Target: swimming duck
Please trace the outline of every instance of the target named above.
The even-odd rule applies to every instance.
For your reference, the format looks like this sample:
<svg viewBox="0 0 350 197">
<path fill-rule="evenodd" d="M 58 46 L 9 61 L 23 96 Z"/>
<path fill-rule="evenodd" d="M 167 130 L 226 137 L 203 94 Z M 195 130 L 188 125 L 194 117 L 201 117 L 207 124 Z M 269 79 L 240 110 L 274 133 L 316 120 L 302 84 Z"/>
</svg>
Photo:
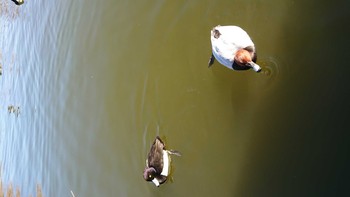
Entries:
<svg viewBox="0 0 350 197">
<path fill-rule="evenodd" d="M 10 0 L 13 1 L 16 5 L 20 5 L 24 3 L 24 0 Z"/>
<path fill-rule="evenodd" d="M 208 68 L 213 64 L 215 59 L 223 65 L 230 69 L 237 70 L 247 70 L 251 68 L 257 72 L 261 72 L 261 67 L 256 63 L 257 57 L 256 50 L 254 44 L 249 36 L 246 31 L 241 28 L 237 26 L 219 26 L 214 27 L 211 31 L 211 35 L 212 55 L 208 63 Z"/>
<path fill-rule="evenodd" d="M 161 137 L 157 136 L 154 141 L 152 145 L 146 161 L 146 167 L 143 173 L 144 179 L 147 181 L 151 181 L 158 187 L 166 181 L 168 176 L 170 172 L 170 164 L 171 160 L 170 155 L 174 155 L 181 156 L 181 155 L 178 151 L 172 150 L 166 150 L 164 142 L 159 138 Z"/>
</svg>

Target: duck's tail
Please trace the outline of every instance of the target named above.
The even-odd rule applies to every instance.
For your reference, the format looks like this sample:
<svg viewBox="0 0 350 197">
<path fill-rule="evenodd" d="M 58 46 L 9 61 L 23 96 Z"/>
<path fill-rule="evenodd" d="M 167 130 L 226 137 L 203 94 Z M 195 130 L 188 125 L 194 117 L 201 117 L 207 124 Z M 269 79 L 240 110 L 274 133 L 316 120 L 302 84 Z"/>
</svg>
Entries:
<svg viewBox="0 0 350 197">
<path fill-rule="evenodd" d="M 216 28 L 221 26 L 217 26 L 215 27 L 211 30 L 211 36 L 215 38 L 216 39 L 218 39 L 221 35 L 220 31 Z"/>
<path fill-rule="evenodd" d="M 167 150 L 168 153 L 172 155 L 181 156 L 182 156 L 180 152 L 175 150 Z"/>
</svg>

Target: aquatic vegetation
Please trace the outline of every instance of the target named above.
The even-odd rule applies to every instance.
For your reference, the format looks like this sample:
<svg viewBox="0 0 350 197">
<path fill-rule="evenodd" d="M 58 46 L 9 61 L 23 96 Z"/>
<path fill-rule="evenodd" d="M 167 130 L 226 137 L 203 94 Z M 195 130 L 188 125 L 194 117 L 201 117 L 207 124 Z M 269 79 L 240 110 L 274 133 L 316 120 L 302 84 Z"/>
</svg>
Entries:
<svg viewBox="0 0 350 197">
<path fill-rule="evenodd" d="M 1 169 L 0 172 L 0 197 L 5 197 L 3 196 L 10 197 L 20 197 L 20 190 L 18 186 L 14 191 L 12 184 L 10 184 L 6 187 L 3 186 L 3 183 L 1 175 Z M 42 197 L 42 191 L 41 186 L 37 184 L 36 189 L 36 197 Z M 1 164 L 0 166 L 1 168 Z M 29 196 L 31 197 L 31 195 Z"/>
<path fill-rule="evenodd" d="M 20 194 L 20 189 L 17 187 L 14 191 L 12 184 L 11 184 L 6 188 L 3 187 L 3 184 L 1 180 L 0 183 L 0 197 L 4 197 L 6 193 L 6 197 L 18 197 L 22 196 Z M 42 190 L 40 185 L 37 185 L 36 192 L 36 197 L 40 197 L 44 196 L 42 194 Z"/>
<path fill-rule="evenodd" d="M 20 113 L 20 107 L 19 106 L 9 105 L 8 108 L 8 112 L 11 113 L 15 114 L 16 116 L 17 118 Z"/>
</svg>

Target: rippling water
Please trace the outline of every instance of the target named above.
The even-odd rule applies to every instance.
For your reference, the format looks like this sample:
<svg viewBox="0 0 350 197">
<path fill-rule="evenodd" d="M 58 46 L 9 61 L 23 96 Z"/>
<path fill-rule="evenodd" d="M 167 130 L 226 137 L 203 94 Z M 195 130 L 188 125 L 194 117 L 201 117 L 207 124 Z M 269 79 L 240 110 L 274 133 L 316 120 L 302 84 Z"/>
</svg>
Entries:
<svg viewBox="0 0 350 197">
<path fill-rule="evenodd" d="M 105 0 L 47 1 L 29 0 L 18 8 L 11 1 L 1 0 L 0 17 L 0 62 L 2 69 L 0 80 L 0 157 L 3 181 L 21 187 L 23 197 L 34 193 L 36 184 L 41 184 L 44 196 L 70 196 L 70 190 L 77 196 L 310 196 L 334 196 L 349 193 L 345 188 L 349 183 L 348 131 L 347 116 L 349 109 L 347 89 L 349 69 L 345 60 L 349 33 L 344 27 L 349 18 L 347 1 L 320 3 L 297 1 L 183 1 L 154 0 L 150 1 L 119 1 Z M 234 72 L 216 63 L 208 70 L 207 63 L 210 53 L 209 29 L 219 24 L 233 24 L 241 26 L 250 34 L 258 49 L 258 62 L 263 68 L 262 73 L 257 74 L 252 71 Z M 158 188 L 142 179 L 142 172 L 150 145 L 157 134 L 165 139 L 168 147 L 179 150 L 184 156 L 173 158 L 174 171 L 172 181 Z M 18 114 L 8 110 L 10 106 L 16 107 Z"/>
</svg>

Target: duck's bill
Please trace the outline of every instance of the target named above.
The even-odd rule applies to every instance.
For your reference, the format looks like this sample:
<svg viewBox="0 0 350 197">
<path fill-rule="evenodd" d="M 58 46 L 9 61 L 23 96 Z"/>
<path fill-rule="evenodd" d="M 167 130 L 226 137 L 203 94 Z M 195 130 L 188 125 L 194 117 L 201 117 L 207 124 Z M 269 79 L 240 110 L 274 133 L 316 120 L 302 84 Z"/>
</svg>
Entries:
<svg viewBox="0 0 350 197">
<path fill-rule="evenodd" d="M 158 188 L 160 184 L 159 182 L 155 177 L 152 181 Z"/>
<path fill-rule="evenodd" d="M 260 72 L 262 70 L 260 66 L 257 64 L 253 62 L 249 62 L 248 65 L 256 72 Z"/>
<path fill-rule="evenodd" d="M 180 152 L 176 150 L 168 150 L 168 153 L 172 155 L 181 156 L 181 152 Z"/>
</svg>

